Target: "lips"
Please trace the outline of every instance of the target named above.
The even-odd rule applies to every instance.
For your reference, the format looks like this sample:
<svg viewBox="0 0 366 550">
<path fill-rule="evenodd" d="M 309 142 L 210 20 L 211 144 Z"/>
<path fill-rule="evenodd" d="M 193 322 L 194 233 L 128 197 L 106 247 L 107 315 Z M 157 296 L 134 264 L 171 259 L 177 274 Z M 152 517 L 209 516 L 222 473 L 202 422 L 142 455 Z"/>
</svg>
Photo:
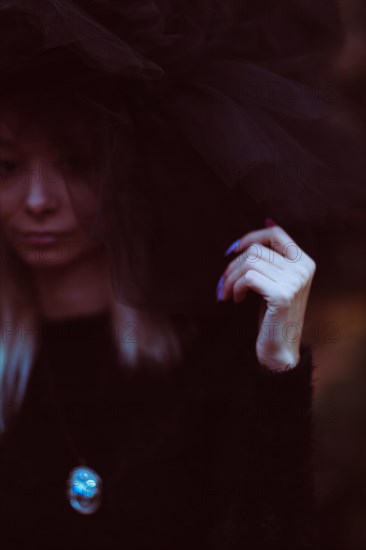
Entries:
<svg viewBox="0 0 366 550">
<path fill-rule="evenodd" d="M 23 242 L 27 242 L 33 244 L 46 245 L 56 243 L 70 236 L 70 232 L 61 232 L 44 231 L 40 232 L 22 232 L 19 234 L 20 238 Z"/>
</svg>

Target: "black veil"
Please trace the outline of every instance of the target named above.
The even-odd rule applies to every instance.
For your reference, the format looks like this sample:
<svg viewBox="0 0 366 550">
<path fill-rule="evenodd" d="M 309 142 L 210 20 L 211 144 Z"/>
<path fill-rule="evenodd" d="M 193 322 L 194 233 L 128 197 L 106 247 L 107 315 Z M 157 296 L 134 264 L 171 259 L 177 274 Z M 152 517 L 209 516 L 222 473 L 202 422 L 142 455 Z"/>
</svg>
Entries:
<svg viewBox="0 0 366 550">
<path fill-rule="evenodd" d="M 286 228 L 293 227 L 300 245 L 304 227 L 316 232 L 347 219 L 352 205 L 365 200 L 363 184 L 363 147 L 330 123 L 330 113 L 337 99 L 330 82 L 324 78 L 332 54 L 341 46 L 342 36 L 336 2 L 300 0 L 277 1 L 199 0 L 94 0 L 2 0 L 0 7 L 0 101 L 23 106 L 35 101 L 39 107 L 71 124 L 82 114 L 94 141 L 95 170 L 88 180 L 89 190 L 69 184 L 69 192 L 82 223 L 92 235 L 106 243 L 116 299 L 138 308 L 183 311 L 206 311 L 215 305 L 215 286 L 227 262 L 224 252 L 230 243 L 251 229 L 263 227 L 267 215 Z M 97 195 L 97 208 L 92 217 L 85 215 L 83 206 L 90 189 Z"/>
</svg>

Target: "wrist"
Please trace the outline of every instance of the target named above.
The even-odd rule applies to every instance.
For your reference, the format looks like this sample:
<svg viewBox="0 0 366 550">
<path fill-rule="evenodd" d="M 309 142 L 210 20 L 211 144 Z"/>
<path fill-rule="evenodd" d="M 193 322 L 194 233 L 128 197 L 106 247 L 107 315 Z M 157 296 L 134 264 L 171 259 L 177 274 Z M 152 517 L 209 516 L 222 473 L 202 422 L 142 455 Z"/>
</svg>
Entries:
<svg viewBox="0 0 366 550">
<path fill-rule="evenodd" d="M 299 364 L 301 357 L 300 350 L 292 351 L 286 350 L 276 354 L 274 354 L 267 358 L 263 359 L 264 360 L 259 359 L 259 362 L 263 368 L 265 368 L 274 372 L 284 372 L 289 371 L 295 368 Z"/>
</svg>

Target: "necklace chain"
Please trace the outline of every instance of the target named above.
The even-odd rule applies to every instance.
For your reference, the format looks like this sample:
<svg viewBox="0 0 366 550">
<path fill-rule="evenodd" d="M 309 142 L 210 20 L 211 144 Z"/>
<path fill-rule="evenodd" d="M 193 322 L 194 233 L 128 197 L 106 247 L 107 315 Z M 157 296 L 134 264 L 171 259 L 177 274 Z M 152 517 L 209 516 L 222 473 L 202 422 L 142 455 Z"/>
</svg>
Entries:
<svg viewBox="0 0 366 550">
<path fill-rule="evenodd" d="M 94 513 L 100 508 L 102 492 L 102 480 L 96 471 L 88 467 L 85 458 L 80 456 L 74 440 L 67 429 L 61 413 L 59 401 L 56 397 L 56 393 L 55 388 L 47 369 L 43 367 L 48 393 L 52 400 L 52 408 L 56 413 L 59 426 L 63 433 L 64 439 L 79 466 L 73 468 L 69 474 L 66 484 L 66 493 L 69 503 L 74 510 L 83 515 L 89 515 Z"/>
</svg>

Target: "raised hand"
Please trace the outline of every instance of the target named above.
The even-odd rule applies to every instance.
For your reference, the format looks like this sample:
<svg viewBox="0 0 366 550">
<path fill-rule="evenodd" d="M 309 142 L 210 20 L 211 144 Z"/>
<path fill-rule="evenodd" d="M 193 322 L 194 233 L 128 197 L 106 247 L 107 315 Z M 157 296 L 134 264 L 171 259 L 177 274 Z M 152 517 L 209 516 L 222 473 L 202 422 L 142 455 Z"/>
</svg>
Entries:
<svg viewBox="0 0 366 550">
<path fill-rule="evenodd" d="M 259 363 L 274 371 L 288 370 L 296 366 L 300 358 L 300 350 L 301 336 L 311 284 L 316 270 L 316 264 L 293 240 L 280 226 L 273 226 L 250 232 L 232 244 L 225 254 L 235 253 L 240 254 L 229 264 L 219 282 L 217 289 L 217 299 L 223 301 L 233 299 L 236 304 L 245 299 L 247 292 L 251 290 L 259 294 L 263 299 L 258 322 L 259 332 L 256 344 L 256 352 Z"/>
</svg>

